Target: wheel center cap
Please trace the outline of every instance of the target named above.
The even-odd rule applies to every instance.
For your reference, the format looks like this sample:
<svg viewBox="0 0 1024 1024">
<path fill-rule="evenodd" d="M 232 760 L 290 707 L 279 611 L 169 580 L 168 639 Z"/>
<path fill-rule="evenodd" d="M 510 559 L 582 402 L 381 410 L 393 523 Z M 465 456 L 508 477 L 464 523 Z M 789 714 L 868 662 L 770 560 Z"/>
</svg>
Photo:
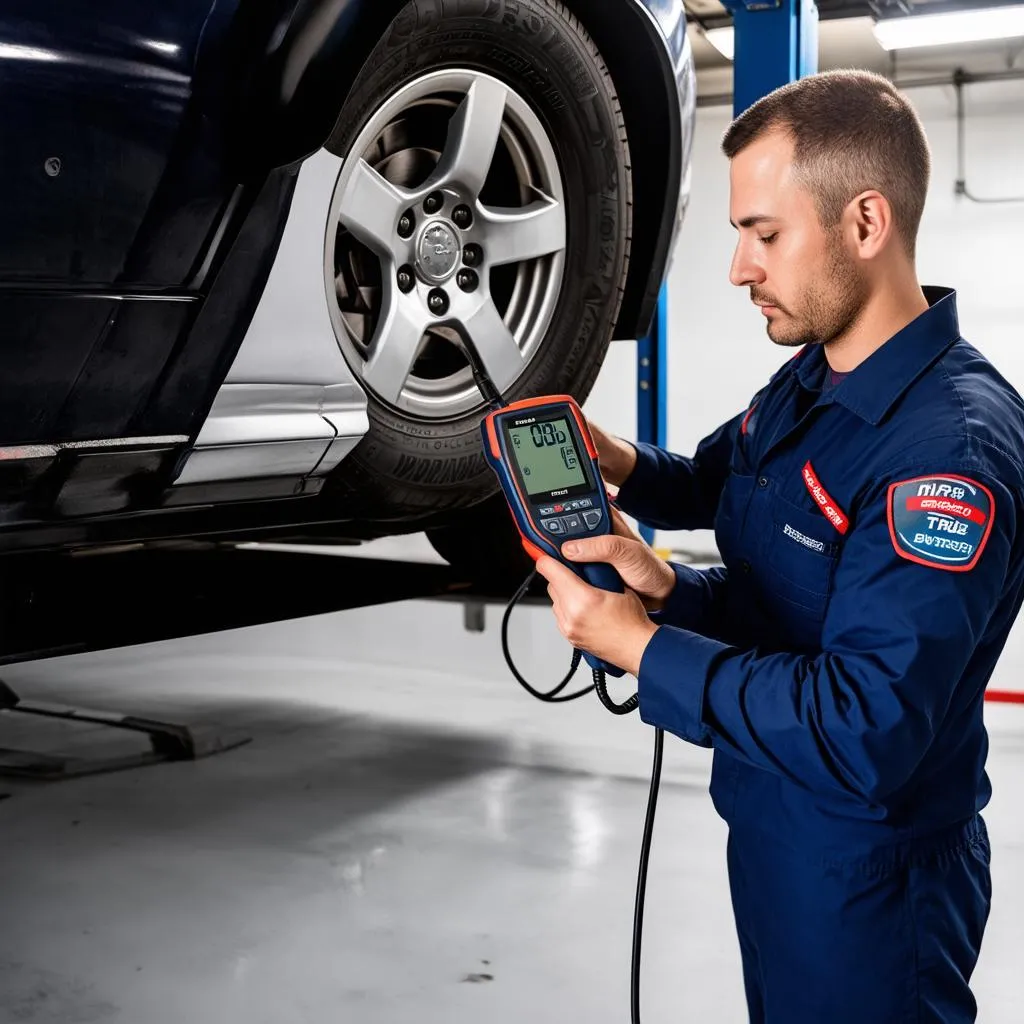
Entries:
<svg viewBox="0 0 1024 1024">
<path fill-rule="evenodd" d="M 434 220 L 426 224 L 421 235 L 417 249 L 417 259 L 418 267 L 424 277 L 430 282 L 440 282 L 452 275 L 459 261 L 460 247 L 455 230 L 444 221 Z"/>
</svg>

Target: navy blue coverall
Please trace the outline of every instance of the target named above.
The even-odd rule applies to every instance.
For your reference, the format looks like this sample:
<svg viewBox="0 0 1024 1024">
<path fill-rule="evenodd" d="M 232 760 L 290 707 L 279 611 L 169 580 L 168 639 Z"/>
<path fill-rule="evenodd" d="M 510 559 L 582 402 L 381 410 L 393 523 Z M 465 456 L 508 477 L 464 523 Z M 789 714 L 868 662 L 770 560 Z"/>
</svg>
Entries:
<svg viewBox="0 0 1024 1024">
<path fill-rule="evenodd" d="M 703 441 L 692 459 L 641 444 L 636 469 L 620 490 L 618 505 L 641 521 L 666 529 L 714 528 L 724 565 L 704 571 L 674 565 L 678 583 L 643 658 L 639 678 L 640 713 L 645 722 L 715 751 L 710 794 L 729 827 L 728 866 L 751 1021 L 772 1024 L 959 1024 L 977 1018 L 970 984 L 990 905 L 989 842 L 980 812 L 990 799 L 982 696 L 1022 600 L 1024 573 L 1024 404 L 1017 393 L 959 333 L 954 292 L 926 288 L 930 308 L 832 388 L 822 347 L 810 345 L 778 372 L 744 412 Z"/>
</svg>

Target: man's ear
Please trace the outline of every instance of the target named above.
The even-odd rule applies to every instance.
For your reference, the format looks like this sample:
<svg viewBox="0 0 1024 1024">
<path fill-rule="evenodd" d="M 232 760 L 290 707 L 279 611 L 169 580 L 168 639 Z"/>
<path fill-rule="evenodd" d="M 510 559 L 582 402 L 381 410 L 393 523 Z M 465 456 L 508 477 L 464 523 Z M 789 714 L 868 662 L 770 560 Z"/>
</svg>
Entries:
<svg viewBox="0 0 1024 1024">
<path fill-rule="evenodd" d="M 844 213 L 846 233 L 852 244 L 856 253 L 863 259 L 873 259 L 882 253 L 891 242 L 895 234 L 895 227 L 891 205 L 883 194 L 875 190 L 869 190 L 860 194 L 849 203 Z"/>
</svg>

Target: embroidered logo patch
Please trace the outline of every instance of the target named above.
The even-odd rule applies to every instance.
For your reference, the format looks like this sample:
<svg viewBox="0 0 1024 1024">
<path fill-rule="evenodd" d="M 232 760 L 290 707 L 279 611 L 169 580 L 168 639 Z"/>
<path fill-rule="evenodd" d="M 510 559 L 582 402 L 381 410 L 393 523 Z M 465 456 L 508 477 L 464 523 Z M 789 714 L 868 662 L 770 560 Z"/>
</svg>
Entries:
<svg viewBox="0 0 1024 1024">
<path fill-rule="evenodd" d="M 849 527 L 849 520 L 847 516 L 838 506 L 821 484 L 810 461 L 804 466 L 802 474 L 805 484 L 816 504 L 840 534 L 845 535 Z"/>
<path fill-rule="evenodd" d="M 948 475 L 922 477 L 892 484 L 888 493 L 888 520 L 892 542 L 898 554 L 909 561 L 952 571 L 968 571 L 976 566 L 988 541 L 995 515 L 995 504 L 993 494 L 982 485 L 965 477 Z"/>
<path fill-rule="evenodd" d="M 786 523 L 783 528 L 784 535 L 810 549 L 822 553 L 826 550 L 824 542 L 809 537 L 793 528 L 790 524 Z"/>
</svg>

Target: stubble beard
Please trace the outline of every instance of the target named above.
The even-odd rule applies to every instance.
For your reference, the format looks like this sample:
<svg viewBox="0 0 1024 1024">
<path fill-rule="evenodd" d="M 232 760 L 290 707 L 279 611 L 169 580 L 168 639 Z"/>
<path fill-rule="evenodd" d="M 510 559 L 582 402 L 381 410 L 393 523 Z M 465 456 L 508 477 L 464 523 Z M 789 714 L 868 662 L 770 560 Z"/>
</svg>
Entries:
<svg viewBox="0 0 1024 1024">
<path fill-rule="evenodd" d="M 867 301 L 868 289 L 853 258 L 848 255 L 837 236 L 829 246 L 827 268 L 823 275 L 811 284 L 797 314 L 786 312 L 788 317 L 768 322 L 767 333 L 772 342 L 781 347 L 801 347 L 806 345 L 829 344 L 847 333 L 859 318 Z"/>
</svg>

